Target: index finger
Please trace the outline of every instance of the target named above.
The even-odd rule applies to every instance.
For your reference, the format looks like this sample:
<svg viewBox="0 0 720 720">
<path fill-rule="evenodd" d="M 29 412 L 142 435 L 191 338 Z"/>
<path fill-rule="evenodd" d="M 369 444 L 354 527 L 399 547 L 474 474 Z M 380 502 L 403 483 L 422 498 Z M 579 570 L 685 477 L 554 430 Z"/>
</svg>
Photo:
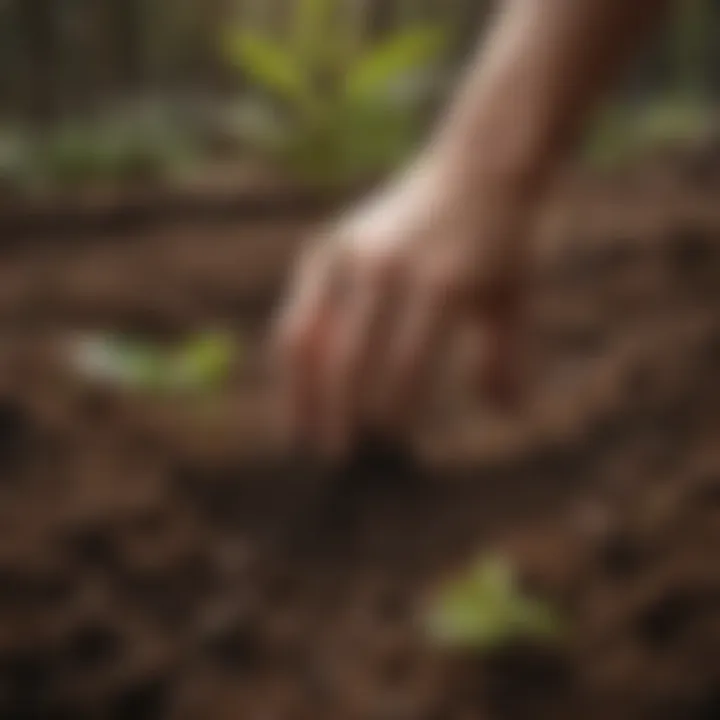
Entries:
<svg viewBox="0 0 720 720">
<path fill-rule="evenodd" d="M 274 348 L 283 400 L 283 412 L 287 430 L 292 440 L 309 441 L 314 434 L 321 410 L 318 390 L 323 356 L 325 352 L 334 322 L 334 292 L 336 285 L 338 258 L 337 251 L 326 242 L 314 246 L 299 262 L 288 292 L 275 322 L 273 334 Z"/>
</svg>

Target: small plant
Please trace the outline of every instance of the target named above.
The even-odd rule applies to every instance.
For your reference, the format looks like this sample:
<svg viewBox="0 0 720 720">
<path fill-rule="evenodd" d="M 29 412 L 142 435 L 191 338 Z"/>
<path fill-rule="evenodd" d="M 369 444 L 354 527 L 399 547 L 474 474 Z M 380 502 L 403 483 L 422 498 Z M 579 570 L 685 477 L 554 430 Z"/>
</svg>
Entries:
<svg viewBox="0 0 720 720">
<path fill-rule="evenodd" d="M 652 150 L 685 144 L 705 135 L 712 129 L 715 117 L 710 105 L 702 100 L 669 98 L 662 100 L 657 100 L 639 108 L 612 105 L 602 116 L 590 135 L 585 155 L 592 166 L 603 169 L 616 167 L 623 163 L 630 162 Z"/>
<path fill-rule="evenodd" d="M 31 171 L 31 145 L 28 136 L 14 128 L 0 128 L 0 190 L 16 190 L 28 184 Z"/>
<path fill-rule="evenodd" d="M 187 129 L 182 127 L 170 117 L 119 111 L 115 115 L 89 120 L 67 120 L 44 133 L 20 132 L 10 129 L 0 129 L 0 183 L 7 189 L 25 190 L 71 188 L 100 185 L 104 186 L 141 181 L 155 181 L 178 175 L 188 166 L 197 154 L 196 140 Z"/>
<path fill-rule="evenodd" d="M 479 562 L 463 577 L 441 590 L 426 619 L 426 629 L 431 639 L 440 645 L 466 649 L 490 651 L 516 640 L 530 639 L 555 641 L 562 635 L 563 625 L 558 616 L 549 605 L 525 595 L 519 589 L 512 566 L 504 558 L 490 557 Z"/>
<path fill-rule="evenodd" d="M 37 159 L 40 173 L 52 184 L 62 186 L 80 185 L 98 181 L 107 183 L 133 181 L 152 181 L 176 174 L 189 158 L 190 150 L 188 139 L 172 132 L 170 128 L 135 122 L 129 119 L 90 123 L 69 123 L 60 127 L 45 144 L 40 145 Z"/>
<path fill-rule="evenodd" d="M 70 362 L 75 369 L 84 379 L 154 392 L 169 393 L 198 392 L 203 393 L 216 391 L 225 385 L 238 355 L 238 346 L 231 337 L 219 333 L 206 333 L 193 337 L 176 347 L 168 347 L 145 341 L 110 335 L 93 335 L 81 337 L 74 342 L 70 349 Z"/>
<path fill-rule="evenodd" d="M 244 101 L 236 118 L 242 138 L 252 147 L 307 179 L 322 182 L 336 182 L 388 169 L 409 152 L 417 141 L 420 129 L 420 112 L 432 93 L 433 70 L 437 69 L 447 43 L 447 34 L 443 27 L 427 23 L 412 25 L 367 48 L 362 48 L 355 38 L 354 21 L 342 19 L 341 4 L 336 0 L 298 0 L 292 35 L 286 43 L 245 29 L 232 29 L 225 38 L 223 48 L 228 61 L 256 87 L 253 99 Z"/>
</svg>

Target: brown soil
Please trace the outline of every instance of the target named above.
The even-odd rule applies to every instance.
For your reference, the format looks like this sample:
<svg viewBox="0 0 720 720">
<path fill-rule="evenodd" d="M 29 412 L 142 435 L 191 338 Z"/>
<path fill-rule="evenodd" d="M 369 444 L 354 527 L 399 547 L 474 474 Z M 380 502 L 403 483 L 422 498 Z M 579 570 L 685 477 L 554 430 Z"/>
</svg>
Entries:
<svg viewBox="0 0 720 720">
<path fill-rule="evenodd" d="M 167 223 L 141 234 L 3 244 L 0 268 L 0 528 L 0 717 L 13 720 L 74 718 L 225 720 L 437 720 L 570 718 L 701 720 L 720 717 L 720 498 L 720 215 L 700 192 L 635 178 L 625 184 L 594 183 L 574 195 L 574 212 L 541 243 L 531 342 L 538 389 L 522 417 L 510 419 L 474 412 L 437 424 L 422 445 L 425 464 L 377 447 L 330 477 L 277 453 L 270 435 L 257 338 L 305 226 L 281 220 L 182 226 Z M 246 357 L 223 398 L 162 398 L 89 387 L 67 371 L 60 350 L 64 339 L 77 328 L 111 327 L 165 336 L 210 325 L 228 326 L 246 339 Z M 479 551 L 504 551 L 516 562 L 528 587 L 560 606 L 572 631 L 559 646 L 515 644 L 480 658 L 429 647 L 417 622 L 429 589 Z"/>
</svg>

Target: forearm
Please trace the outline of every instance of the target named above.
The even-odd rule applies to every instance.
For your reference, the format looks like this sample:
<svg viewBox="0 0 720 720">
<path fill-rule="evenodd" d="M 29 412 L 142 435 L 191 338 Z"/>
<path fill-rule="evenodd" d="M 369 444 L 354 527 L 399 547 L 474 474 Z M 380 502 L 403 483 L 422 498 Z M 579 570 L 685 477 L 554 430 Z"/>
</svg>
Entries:
<svg viewBox="0 0 720 720">
<path fill-rule="evenodd" d="M 532 186 L 540 183 L 573 146 L 594 107 L 618 72 L 627 62 L 638 44 L 659 21 L 668 2 L 664 0 L 505 0 L 505 4 L 469 73 L 433 145 L 447 167 L 470 186 L 478 175 L 509 179 L 511 183 L 526 183 Z"/>
</svg>

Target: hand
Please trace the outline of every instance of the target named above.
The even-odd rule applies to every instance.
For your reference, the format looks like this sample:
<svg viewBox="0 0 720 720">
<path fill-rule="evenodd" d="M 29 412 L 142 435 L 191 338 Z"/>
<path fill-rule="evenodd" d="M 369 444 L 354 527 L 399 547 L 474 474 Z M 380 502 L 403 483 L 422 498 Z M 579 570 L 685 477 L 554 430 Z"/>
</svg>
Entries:
<svg viewBox="0 0 720 720">
<path fill-rule="evenodd" d="M 478 370 L 479 387 L 493 400 L 507 402 L 517 395 L 518 336 L 525 260 L 524 242 L 531 206 L 528 196 L 490 178 L 469 184 L 436 167 L 420 165 L 348 215 L 313 244 L 300 261 L 276 328 L 285 380 L 289 417 L 295 436 L 319 451 L 337 457 L 349 449 L 359 429 L 370 427 L 394 434 L 410 429 L 433 385 L 433 371 L 455 332 L 469 328 L 482 342 L 483 351 Z"/>
</svg>

